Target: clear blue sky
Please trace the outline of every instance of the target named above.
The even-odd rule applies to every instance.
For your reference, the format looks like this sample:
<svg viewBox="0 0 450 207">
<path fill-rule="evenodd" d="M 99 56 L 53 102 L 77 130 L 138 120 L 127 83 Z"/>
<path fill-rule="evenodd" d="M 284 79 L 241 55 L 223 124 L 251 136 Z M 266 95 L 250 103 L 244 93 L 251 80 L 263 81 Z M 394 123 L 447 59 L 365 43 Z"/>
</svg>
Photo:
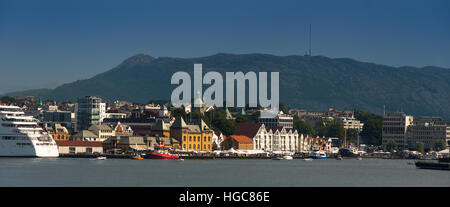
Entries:
<svg viewBox="0 0 450 207">
<path fill-rule="evenodd" d="M 308 24 L 312 23 L 312 54 L 332 57 L 347 57 L 359 60 L 394 66 L 423 66 L 432 65 L 450 68 L 450 0 L 368 1 L 359 0 L 337 1 L 333 0 L 287 1 L 247 1 L 239 0 L 213 1 L 209 0 L 199 1 L 169 1 L 111 1 L 48 1 L 0 0 L 0 93 L 32 88 L 51 87 L 61 83 L 87 78 L 110 69 L 132 55 L 144 53 L 157 57 L 165 56 L 174 57 L 193 57 L 206 56 L 221 52 L 241 54 L 248 53 L 265 53 L 279 55 L 305 54 L 308 48 Z"/>
</svg>

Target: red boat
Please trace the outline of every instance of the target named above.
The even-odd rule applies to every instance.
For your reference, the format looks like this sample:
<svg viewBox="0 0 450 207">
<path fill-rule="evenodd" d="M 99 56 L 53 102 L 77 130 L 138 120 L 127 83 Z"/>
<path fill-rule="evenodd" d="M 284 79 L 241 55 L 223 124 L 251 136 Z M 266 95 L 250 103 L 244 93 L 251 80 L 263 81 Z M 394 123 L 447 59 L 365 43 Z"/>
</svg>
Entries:
<svg viewBox="0 0 450 207">
<path fill-rule="evenodd" d="M 170 151 L 164 150 L 164 147 L 160 146 L 159 145 L 155 151 L 151 151 L 146 154 L 145 158 L 150 159 L 179 159 L 179 157 L 178 155 L 174 155 L 169 152 Z"/>
</svg>

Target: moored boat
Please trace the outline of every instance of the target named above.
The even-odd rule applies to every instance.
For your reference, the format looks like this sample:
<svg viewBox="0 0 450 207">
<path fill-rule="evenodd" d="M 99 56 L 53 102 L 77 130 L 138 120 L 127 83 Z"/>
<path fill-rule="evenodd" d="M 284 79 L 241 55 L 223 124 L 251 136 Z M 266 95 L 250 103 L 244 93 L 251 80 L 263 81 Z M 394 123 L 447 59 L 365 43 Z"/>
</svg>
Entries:
<svg viewBox="0 0 450 207">
<path fill-rule="evenodd" d="M 326 152 L 319 150 L 313 150 L 310 155 L 311 158 L 316 159 L 327 159 L 327 157 Z"/>
<path fill-rule="evenodd" d="M 145 158 L 150 159 L 179 159 L 181 158 L 177 155 L 172 154 L 169 150 L 165 150 L 164 147 L 160 146 L 159 146 L 153 151 L 148 151 L 150 152 L 146 153 Z"/>
</svg>

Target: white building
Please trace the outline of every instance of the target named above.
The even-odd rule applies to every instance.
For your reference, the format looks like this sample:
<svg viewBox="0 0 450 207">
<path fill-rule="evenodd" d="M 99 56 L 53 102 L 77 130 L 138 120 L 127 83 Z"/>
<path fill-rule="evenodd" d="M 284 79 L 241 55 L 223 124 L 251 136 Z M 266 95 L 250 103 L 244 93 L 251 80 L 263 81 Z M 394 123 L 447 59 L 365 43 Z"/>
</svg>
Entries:
<svg viewBox="0 0 450 207">
<path fill-rule="evenodd" d="M 256 150 L 278 151 L 291 152 L 302 152 L 303 146 L 303 136 L 299 135 L 296 130 L 283 127 L 266 126 L 262 123 L 241 123 L 235 132 L 236 135 L 245 135 L 253 140 L 253 149 Z"/>
<path fill-rule="evenodd" d="M 266 126 L 284 127 L 287 128 L 292 129 L 293 127 L 293 118 L 292 116 L 288 114 L 284 114 L 281 110 L 276 117 L 272 118 L 259 118 L 257 122 L 262 123 Z"/>
</svg>

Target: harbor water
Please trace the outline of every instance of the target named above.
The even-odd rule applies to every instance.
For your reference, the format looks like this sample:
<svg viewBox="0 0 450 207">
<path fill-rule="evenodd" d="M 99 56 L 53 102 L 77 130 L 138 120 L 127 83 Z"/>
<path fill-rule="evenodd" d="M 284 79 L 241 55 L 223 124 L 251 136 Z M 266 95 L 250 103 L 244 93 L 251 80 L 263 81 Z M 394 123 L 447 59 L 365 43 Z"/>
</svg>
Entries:
<svg viewBox="0 0 450 207">
<path fill-rule="evenodd" d="M 384 186 L 389 187 L 393 186 L 410 187 L 434 187 L 441 186 L 450 187 L 450 171 L 416 169 L 412 160 L 375 159 L 321 160 L 305 161 L 301 159 L 287 160 L 188 160 L 181 161 L 177 160 L 147 160 L 113 159 L 99 160 L 84 158 L 0 158 L 0 187 L 15 186 L 46 186 L 76 187 L 80 186 L 93 187 L 194 187 L 226 186 L 235 187 L 245 186 L 256 187 L 332 187 L 336 186 L 349 187 L 373 187 Z"/>
</svg>

